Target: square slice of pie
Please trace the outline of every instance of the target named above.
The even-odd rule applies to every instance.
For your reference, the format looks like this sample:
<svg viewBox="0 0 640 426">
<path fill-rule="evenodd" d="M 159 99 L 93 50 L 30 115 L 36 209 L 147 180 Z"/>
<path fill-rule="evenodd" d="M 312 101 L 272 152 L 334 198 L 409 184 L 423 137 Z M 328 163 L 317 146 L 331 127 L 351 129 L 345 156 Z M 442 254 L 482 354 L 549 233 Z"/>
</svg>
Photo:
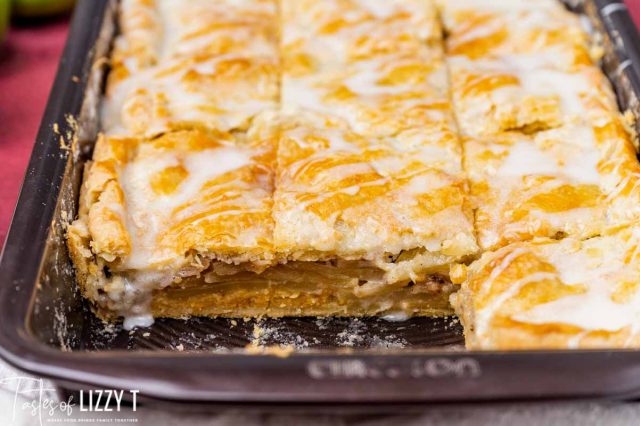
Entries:
<svg viewBox="0 0 640 426">
<path fill-rule="evenodd" d="M 320 0 L 290 1 L 282 2 L 282 108 L 288 112 L 309 110 L 341 119 L 356 133 L 374 137 L 394 136 L 406 131 L 438 126 L 452 118 L 449 99 L 447 75 L 440 29 L 434 7 L 427 1 L 326 1 Z"/>
<path fill-rule="evenodd" d="M 538 68 L 549 68 L 566 71 L 571 71 L 585 65 L 591 65 L 591 56 L 597 57 L 597 49 L 589 47 L 589 38 L 578 15 L 570 12 L 557 0 L 545 1 L 516 1 L 506 2 L 485 0 L 473 1 L 455 1 L 439 0 L 438 4 L 447 34 L 446 47 L 448 56 L 462 56 L 472 60 L 502 59 L 523 60 Z"/>
<path fill-rule="evenodd" d="M 453 275 L 455 281 L 463 282 L 461 289 L 451 300 L 464 325 L 466 345 L 470 349 L 495 349 L 500 350 L 529 349 L 622 348 L 640 347 L 640 286 L 640 268 L 639 255 L 640 231 L 639 227 L 627 227 L 608 234 L 582 241 L 574 238 L 567 238 L 559 241 L 546 239 L 509 245 L 496 251 L 485 252 L 480 259 L 468 267 L 460 266 Z"/>
<path fill-rule="evenodd" d="M 243 137 L 211 131 L 189 130 L 167 133 L 152 139 L 102 136 L 96 145 L 93 161 L 87 165 L 80 199 L 79 218 L 68 229 L 69 246 L 84 292 L 106 314 L 134 317 L 138 314 L 148 314 L 152 300 L 152 293 L 218 267 L 260 272 L 275 261 L 272 242 L 273 222 L 271 215 L 275 150 L 269 140 L 262 138 L 261 129 L 256 127 Z"/>
<path fill-rule="evenodd" d="M 483 250 L 491 249 L 514 242 L 539 237 L 551 237 L 560 238 L 565 236 L 588 237 L 599 234 L 605 227 L 605 198 L 603 188 L 605 177 L 600 174 L 598 165 L 601 158 L 588 128 L 564 128 L 537 133 L 531 136 L 514 133 L 506 133 L 482 139 L 469 139 L 465 141 L 465 167 L 469 176 L 479 242 Z"/>
<path fill-rule="evenodd" d="M 144 69 L 178 58 L 242 54 L 248 56 L 276 56 L 278 43 L 278 6 L 276 0 L 191 0 L 187 1 L 175 0 L 121 0 L 119 7 L 119 33 L 115 39 L 110 61 L 109 87 L 113 87 L 132 75 Z"/>
<path fill-rule="evenodd" d="M 248 56 L 231 54 L 218 56 L 201 56 L 175 59 L 139 72 L 111 88 L 103 104 L 102 119 L 105 132 L 111 135 L 131 135 L 143 137 L 153 137 L 168 131 L 195 128 L 200 128 L 224 131 L 247 130 L 253 118 L 261 112 L 277 108 L 279 97 L 279 63 L 277 57 L 265 56 Z"/>
<path fill-rule="evenodd" d="M 560 238 L 567 236 L 587 238 L 600 234 L 609 228 L 634 223 L 640 218 L 639 204 L 640 170 L 631 138 L 617 113 L 592 125 L 568 125 L 527 135 L 515 132 L 507 132 L 482 138 L 467 138 L 464 142 L 464 167 L 469 179 L 479 244 L 483 250 L 493 249 L 510 243 L 539 237 Z"/>
<path fill-rule="evenodd" d="M 300 70 L 285 58 L 282 83 L 282 106 L 285 112 L 312 111 L 341 120 L 355 132 L 371 137 L 391 137 L 418 129 L 428 131 L 445 127 L 452 127 L 453 115 L 449 98 L 447 76 L 442 49 L 429 49 L 425 47 L 417 53 L 387 55 L 326 70 Z"/>
<path fill-rule="evenodd" d="M 282 118 L 278 152 L 278 164 L 274 205 L 275 232 L 274 243 L 277 251 L 291 260 L 325 260 L 336 259 L 367 262 L 384 272 L 383 280 L 368 282 L 364 279 L 361 291 L 387 284 L 424 281 L 430 274 L 448 275 L 448 268 L 453 261 L 473 255 L 477 250 L 470 207 L 467 198 L 466 182 L 459 170 L 459 140 L 452 134 L 439 140 L 417 134 L 412 138 L 373 139 L 361 136 L 322 116 L 308 114 Z"/>
<path fill-rule="evenodd" d="M 339 67 L 345 64 L 391 54 L 416 52 L 429 45 L 441 46 L 442 33 L 436 10 L 430 0 L 281 0 L 280 5 L 280 15 L 282 32 L 281 39 L 284 52 L 291 59 L 300 65 L 313 66 L 316 70 Z"/>
<path fill-rule="evenodd" d="M 501 132 L 516 131 L 523 133 L 533 133 L 577 122 L 590 123 L 618 112 L 616 100 L 609 83 L 600 70 L 593 66 L 582 67 L 573 72 L 569 72 L 547 68 L 539 68 L 522 58 L 513 59 L 502 57 L 495 59 L 473 61 L 464 56 L 453 56 L 448 58 L 451 77 L 451 87 L 457 118 L 464 135 L 477 137 L 496 134 Z"/>
<path fill-rule="evenodd" d="M 173 0 L 126 0 L 122 3 L 120 18 L 122 32 L 115 40 L 105 98 L 102 107 L 102 127 L 107 134 L 152 137 L 167 131 L 198 127 L 224 131 L 247 130 L 252 119 L 260 112 L 278 107 L 279 95 L 280 65 L 276 1 L 269 0 L 219 1 L 195 0 L 184 2 Z"/>
</svg>

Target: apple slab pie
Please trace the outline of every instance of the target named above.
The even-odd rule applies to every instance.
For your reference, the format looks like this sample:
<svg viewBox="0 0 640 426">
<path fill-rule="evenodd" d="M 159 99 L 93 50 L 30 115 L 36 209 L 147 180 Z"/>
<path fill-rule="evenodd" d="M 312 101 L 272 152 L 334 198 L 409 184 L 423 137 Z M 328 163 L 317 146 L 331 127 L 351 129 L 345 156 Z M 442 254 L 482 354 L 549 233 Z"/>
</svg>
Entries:
<svg viewBox="0 0 640 426">
<path fill-rule="evenodd" d="M 463 321 L 469 348 L 577 347 L 624 346 L 640 343 L 635 334 L 640 315 L 636 244 L 640 211 L 639 167 L 634 142 L 606 77 L 596 65 L 597 52 L 576 16 L 556 1 L 434 0 L 121 0 L 120 33 L 114 43 L 102 110 L 102 130 L 84 174 L 77 219 L 68 227 L 68 245 L 82 291 L 103 319 L 125 318 L 125 327 L 150 324 L 154 317 L 217 316 L 231 317 L 286 316 L 442 316 L 456 312 Z M 606 317 L 584 313 L 593 308 Z"/>
</svg>

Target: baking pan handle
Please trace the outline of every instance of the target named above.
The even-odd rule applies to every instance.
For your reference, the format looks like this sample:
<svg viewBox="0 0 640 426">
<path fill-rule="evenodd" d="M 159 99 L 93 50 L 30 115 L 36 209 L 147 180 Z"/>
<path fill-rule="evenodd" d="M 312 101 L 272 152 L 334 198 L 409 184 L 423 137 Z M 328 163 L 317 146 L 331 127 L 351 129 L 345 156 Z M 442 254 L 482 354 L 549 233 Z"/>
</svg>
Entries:
<svg viewBox="0 0 640 426">
<path fill-rule="evenodd" d="M 633 88 L 634 93 L 640 93 L 640 36 L 637 28 L 629 12 L 627 5 L 621 0 L 595 0 L 594 2 L 597 8 L 602 21 L 610 37 L 617 56 L 619 60 L 619 65 L 615 73 L 617 75 L 625 74 Z"/>
</svg>

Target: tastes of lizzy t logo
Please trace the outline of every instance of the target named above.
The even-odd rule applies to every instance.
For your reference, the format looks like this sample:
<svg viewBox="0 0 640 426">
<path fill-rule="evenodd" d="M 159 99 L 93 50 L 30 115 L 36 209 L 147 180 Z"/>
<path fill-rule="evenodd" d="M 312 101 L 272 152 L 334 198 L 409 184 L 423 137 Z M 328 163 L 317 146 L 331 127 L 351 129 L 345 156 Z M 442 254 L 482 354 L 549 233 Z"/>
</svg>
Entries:
<svg viewBox="0 0 640 426">
<path fill-rule="evenodd" d="M 124 390 L 100 389 L 84 390 L 63 400 L 58 397 L 52 385 L 43 379 L 25 376 L 14 376 L 0 375 L 0 389 L 9 393 L 0 394 L 0 398 L 11 401 L 10 406 L 11 412 L 0 413 L 0 424 L 24 424 L 28 422 L 27 418 L 37 418 L 40 425 L 47 423 L 72 423 L 76 424 L 91 423 L 137 423 L 137 418 L 130 416 L 137 411 L 137 402 L 138 390 Z"/>
<path fill-rule="evenodd" d="M 111 389 L 101 390 L 97 389 L 87 391 L 81 390 L 79 396 L 79 409 L 83 412 L 120 412 L 125 392 L 124 390 L 109 390 Z M 128 392 L 131 398 L 132 411 L 136 411 L 137 407 L 137 398 L 138 390 L 129 390 Z"/>
</svg>

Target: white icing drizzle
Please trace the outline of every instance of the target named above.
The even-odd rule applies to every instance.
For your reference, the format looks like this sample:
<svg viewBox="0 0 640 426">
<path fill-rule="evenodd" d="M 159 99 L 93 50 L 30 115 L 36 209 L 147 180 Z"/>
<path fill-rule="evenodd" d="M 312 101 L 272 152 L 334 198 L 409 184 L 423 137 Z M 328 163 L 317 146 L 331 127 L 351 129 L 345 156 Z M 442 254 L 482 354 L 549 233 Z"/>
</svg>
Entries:
<svg viewBox="0 0 640 426">
<path fill-rule="evenodd" d="M 555 161 L 551 156 L 537 148 L 534 144 L 523 141 L 518 141 L 515 145 L 510 148 L 508 156 L 497 171 L 497 175 L 507 177 L 529 175 L 554 175 L 558 173 L 559 169 Z"/>
<path fill-rule="evenodd" d="M 407 321 L 410 317 L 410 316 L 407 312 L 403 311 L 396 311 L 392 312 L 389 312 L 383 315 L 382 318 L 383 319 L 390 322 L 400 322 Z"/>
<path fill-rule="evenodd" d="M 165 131 L 168 120 L 206 123 L 211 127 L 226 131 L 240 127 L 245 121 L 261 112 L 276 107 L 275 99 L 268 98 L 258 99 L 260 87 L 238 80 L 229 80 L 229 84 L 236 89 L 234 94 L 227 90 L 224 95 L 204 91 L 194 90 L 186 86 L 182 78 L 189 72 L 197 72 L 207 77 L 216 75 L 218 64 L 227 59 L 245 59 L 243 56 L 231 54 L 218 56 L 197 64 L 186 65 L 180 61 L 167 61 L 164 66 L 152 67 L 135 74 L 115 86 L 109 96 L 104 99 L 102 107 L 102 122 L 106 134 L 122 134 L 122 129 L 134 124 L 138 126 L 138 116 L 132 116 L 128 109 L 135 101 L 137 106 L 146 108 L 149 118 L 154 120 L 146 124 L 145 135 L 150 136 Z M 156 103 L 160 95 L 169 113 L 169 117 L 157 116 L 155 109 L 159 107 Z M 171 69 L 174 65 L 181 68 L 162 75 L 163 70 Z M 145 95 L 139 94 L 140 90 L 145 90 Z M 216 110 L 215 114 L 211 112 L 213 106 Z M 268 57 L 256 60 L 269 60 Z"/>
<path fill-rule="evenodd" d="M 386 18 L 393 15 L 397 11 L 396 6 L 398 2 L 395 2 L 391 0 L 384 1 L 372 0 L 355 0 L 362 8 L 367 10 L 372 13 L 378 18 Z"/>
<path fill-rule="evenodd" d="M 365 61 L 360 61 L 354 69 L 357 70 L 344 80 L 344 84 L 353 92 L 361 96 L 390 95 L 403 93 L 416 88 L 416 85 L 409 83 L 393 85 L 387 85 L 379 84 L 388 71 L 386 68 L 392 69 L 396 66 L 402 65 L 402 58 L 398 57 L 385 57 L 381 58 L 376 58 Z M 392 64 L 392 68 L 384 66 Z M 428 90 L 428 85 L 424 88 Z"/>
<path fill-rule="evenodd" d="M 626 326 L 636 324 L 640 319 L 640 297 L 638 293 L 631 303 L 622 305 L 611 301 L 611 282 L 598 280 L 597 278 L 588 284 L 588 296 L 580 295 L 567 296 L 546 304 L 536 306 L 530 310 L 513 316 L 513 320 L 534 324 L 540 324 L 557 323 L 573 325 L 588 330 L 603 330 L 612 332 L 617 331 Z"/>
<path fill-rule="evenodd" d="M 640 229 L 632 228 L 621 232 L 624 239 L 624 233 L 631 233 L 629 241 L 625 241 L 615 236 L 599 237 L 583 242 L 581 250 L 577 251 L 550 249 L 545 259 L 556 267 L 564 284 L 586 286 L 586 292 L 563 297 L 547 303 L 533 307 L 531 310 L 513 315 L 514 320 L 534 324 L 556 323 L 573 325 L 587 331 L 602 330 L 614 333 L 630 325 L 632 336 L 636 334 L 640 325 L 640 291 L 636 290 L 626 302 L 620 304 L 612 300 L 612 293 L 615 289 L 616 284 L 626 281 L 636 282 L 639 278 L 634 264 L 638 259 L 632 259 L 629 265 L 622 262 L 628 248 L 635 248 L 636 253 L 640 239 Z M 594 259 L 588 256 L 588 250 L 593 247 L 599 249 L 598 257 Z"/>
<path fill-rule="evenodd" d="M 618 182 L 615 186 L 614 190 L 607 195 L 606 201 L 608 202 L 613 200 L 620 195 L 620 194 L 625 188 L 631 180 L 634 180 L 634 187 L 631 191 L 635 192 L 637 187 L 640 185 L 640 174 L 636 173 L 631 173 L 623 179 Z"/>
<path fill-rule="evenodd" d="M 573 337 L 569 339 L 567 343 L 567 347 L 570 349 L 575 349 L 579 348 L 581 340 L 590 332 L 588 330 L 577 334 Z"/>
<path fill-rule="evenodd" d="M 473 10 L 479 13 L 486 12 L 498 12 L 502 13 L 528 11 L 537 10 L 549 12 L 558 11 L 563 11 L 562 7 L 557 0 L 464 0 L 458 0 L 454 1 L 448 0 L 437 0 L 445 12 L 452 14 L 453 12 L 467 10 Z"/>
<path fill-rule="evenodd" d="M 128 165 L 121 171 L 119 179 L 125 195 L 127 215 L 127 225 L 132 242 L 131 254 L 123 261 L 123 268 L 142 270 L 171 257 L 172 253 L 161 253 L 157 243 L 157 236 L 162 231 L 174 209 L 192 199 L 197 195 L 204 184 L 217 176 L 249 164 L 250 158 L 247 152 L 229 147 L 214 149 L 208 149 L 187 154 L 181 161 L 175 153 L 168 152 L 161 155 L 138 159 Z M 150 181 L 153 175 L 168 167 L 180 165 L 185 168 L 188 175 L 175 192 L 169 195 L 156 195 L 150 187 Z"/>
<path fill-rule="evenodd" d="M 581 341 L 592 331 L 618 332 L 626 327 L 630 327 L 630 335 L 626 343 L 630 345 L 640 330 L 640 289 L 632 289 L 632 293 L 623 301 L 614 301 L 612 297 L 617 285 L 626 282 L 634 284 L 639 280 L 640 273 L 636 265 L 640 239 L 640 228 L 627 228 L 614 235 L 593 238 L 582 242 L 572 239 L 540 244 L 527 244 L 512 251 L 492 270 L 476 297 L 483 298 L 490 292 L 495 282 L 516 258 L 529 252 L 554 266 L 556 272 L 533 272 L 510 284 L 506 290 L 492 298 L 487 305 L 476 310 L 475 323 L 477 336 L 484 336 L 489 329 L 492 318 L 499 312 L 502 305 L 510 299 L 516 297 L 524 285 L 547 279 L 559 280 L 564 286 L 578 286 L 577 293 L 564 296 L 549 302 L 537 305 L 528 310 L 512 314 L 510 318 L 518 322 L 537 325 L 548 324 L 563 324 L 575 326 L 583 330 L 567 341 L 567 346 L 571 348 L 580 347 Z M 632 251 L 629 262 L 623 260 Z"/>
<path fill-rule="evenodd" d="M 547 272 L 537 272 L 512 282 L 510 284 L 508 289 L 491 300 L 489 304 L 476 312 L 476 333 L 480 336 L 484 335 L 489 327 L 491 319 L 504 303 L 516 296 L 525 285 L 531 283 L 535 283 L 547 279 L 552 279 L 556 277 L 555 274 Z"/>
<path fill-rule="evenodd" d="M 565 155 L 561 152 L 554 155 L 552 151 L 541 149 L 534 141 L 527 139 L 521 139 L 509 148 L 508 155 L 496 172 L 496 176 L 509 177 L 535 175 L 562 177 L 581 184 L 600 184 L 601 178 L 597 170 L 600 154 L 595 148 L 582 150 Z M 567 144 L 564 149 L 572 148 Z"/>
<path fill-rule="evenodd" d="M 152 315 L 148 313 L 137 315 L 125 316 L 123 324 L 123 328 L 126 330 L 131 330 L 137 327 L 148 327 L 154 324 L 154 319 Z"/>
<path fill-rule="evenodd" d="M 487 281 L 485 282 L 480 291 L 480 296 L 485 297 L 492 287 L 493 283 L 510 265 L 514 260 L 523 255 L 530 252 L 525 248 L 517 248 L 507 255 L 497 267 L 492 270 L 490 275 Z"/>
<path fill-rule="evenodd" d="M 585 113 L 585 109 L 579 94 L 589 93 L 592 89 L 590 82 L 586 80 L 583 75 L 575 73 L 566 73 L 558 71 L 546 69 L 539 69 L 535 71 L 527 70 L 519 73 L 518 77 L 525 92 L 540 96 L 551 96 L 558 95 L 561 101 L 565 114 L 578 116 Z"/>
</svg>

